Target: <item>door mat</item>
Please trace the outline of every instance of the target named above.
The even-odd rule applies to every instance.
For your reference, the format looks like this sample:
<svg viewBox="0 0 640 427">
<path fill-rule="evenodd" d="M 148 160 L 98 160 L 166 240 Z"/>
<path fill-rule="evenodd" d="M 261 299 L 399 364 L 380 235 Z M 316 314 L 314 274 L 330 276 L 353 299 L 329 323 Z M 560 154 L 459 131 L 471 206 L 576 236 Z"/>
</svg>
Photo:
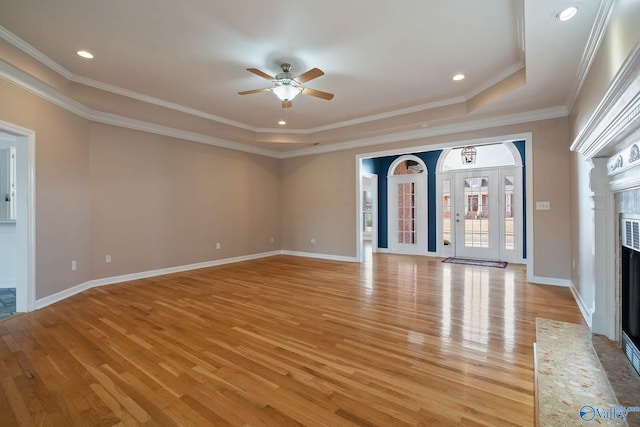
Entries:
<svg viewBox="0 0 640 427">
<path fill-rule="evenodd" d="M 508 263 L 501 261 L 495 261 L 474 259 L 460 258 L 454 257 L 450 257 L 442 260 L 442 262 L 449 263 L 469 265 L 492 267 L 503 268 L 507 267 Z"/>
</svg>

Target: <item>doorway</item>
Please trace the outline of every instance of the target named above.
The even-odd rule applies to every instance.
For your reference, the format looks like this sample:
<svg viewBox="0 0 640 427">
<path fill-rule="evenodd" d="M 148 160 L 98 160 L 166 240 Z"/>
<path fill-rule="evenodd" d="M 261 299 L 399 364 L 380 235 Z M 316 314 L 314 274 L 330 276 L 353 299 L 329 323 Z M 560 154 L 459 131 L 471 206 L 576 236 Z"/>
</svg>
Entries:
<svg viewBox="0 0 640 427">
<path fill-rule="evenodd" d="M 438 213 L 441 237 L 440 255 L 447 256 L 506 261 L 514 263 L 522 263 L 522 232 L 523 228 L 522 197 L 522 170 L 516 150 L 510 142 L 477 147 L 477 161 L 473 165 L 461 162 L 461 148 L 451 149 L 445 151 L 439 164 L 438 183 L 438 191 L 441 203 Z"/>
<path fill-rule="evenodd" d="M 412 155 L 406 155 L 395 160 L 391 165 L 388 171 L 388 235 L 390 252 L 400 254 L 414 254 L 427 255 L 427 217 L 426 194 L 426 166 L 420 158 Z"/>
<path fill-rule="evenodd" d="M 363 172 L 360 177 L 360 216 L 361 222 L 360 226 L 361 240 L 360 238 L 361 253 L 363 257 L 361 261 L 369 259 L 376 250 L 378 243 L 378 175 L 371 173 Z"/>
<path fill-rule="evenodd" d="M 2 211 L 0 219 L 0 282 L 6 314 L 32 311 L 35 307 L 35 211 L 34 207 L 35 181 L 35 132 L 0 120 L 0 162 L 4 163 L 0 168 L 0 197 L 3 201 L 0 205 Z"/>
</svg>

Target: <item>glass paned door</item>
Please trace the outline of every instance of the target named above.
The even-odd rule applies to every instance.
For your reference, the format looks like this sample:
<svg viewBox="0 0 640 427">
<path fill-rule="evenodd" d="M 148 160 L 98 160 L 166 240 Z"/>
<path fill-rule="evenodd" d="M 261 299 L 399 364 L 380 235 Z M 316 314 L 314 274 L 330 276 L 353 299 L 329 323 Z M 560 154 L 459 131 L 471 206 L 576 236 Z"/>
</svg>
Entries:
<svg viewBox="0 0 640 427">
<path fill-rule="evenodd" d="M 503 179 L 504 203 L 503 205 L 504 209 L 504 250 L 509 251 L 514 251 L 516 246 L 515 235 L 515 222 L 514 217 L 515 211 L 514 196 L 515 186 L 514 188 L 515 178 L 513 175 L 506 175 Z"/>
<path fill-rule="evenodd" d="M 456 256 L 489 259 L 500 259 L 500 240 L 499 189 L 498 174 L 496 170 L 480 171 L 458 172 L 455 177 L 456 191 L 455 217 L 456 235 Z"/>
<path fill-rule="evenodd" d="M 424 175 L 401 175 L 389 177 L 389 216 L 390 222 L 389 232 L 390 248 L 393 253 L 420 254 L 426 253 L 427 248 L 426 233 L 426 217 L 424 187 Z"/>
<path fill-rule="evenodd" d="M 451 208 L 452 201 L 451 200 L 451 179 L 443 179 L 442 182 L 442 244 L 445 246 L 451 246 L 451 225 L 452 221 L 451 214 L 452 213 Z"/>
</svg>

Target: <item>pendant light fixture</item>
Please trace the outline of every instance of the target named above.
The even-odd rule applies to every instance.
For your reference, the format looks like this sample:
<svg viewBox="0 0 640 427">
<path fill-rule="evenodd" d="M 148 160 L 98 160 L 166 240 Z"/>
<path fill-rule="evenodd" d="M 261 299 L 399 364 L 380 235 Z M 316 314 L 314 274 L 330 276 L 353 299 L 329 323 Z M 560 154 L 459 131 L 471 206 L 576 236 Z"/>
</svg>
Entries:
<svg viewBox="0 0 640 427">
<path fill-rule="evenodd" d="M 477 151 L 475 147 L 471 146 L 466 146 L 462 149 L 461 153 L 462 163 L 466 165 L 468 165 L 475 164 L 476 160 Z"/>
</svg>

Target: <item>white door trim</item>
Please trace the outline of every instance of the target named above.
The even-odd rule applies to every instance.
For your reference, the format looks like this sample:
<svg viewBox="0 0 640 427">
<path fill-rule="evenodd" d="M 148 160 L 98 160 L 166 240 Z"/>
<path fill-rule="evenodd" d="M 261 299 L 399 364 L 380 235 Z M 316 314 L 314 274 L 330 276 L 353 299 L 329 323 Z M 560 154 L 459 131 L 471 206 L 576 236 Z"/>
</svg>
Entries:
<svg viewBox="0 0 640 427">
<path fill-rule="evenodd" d="M 499 195 L 499 172 L 498 168 L 485 169 L 473 169 L 454 172 L 453 186 L 454 192 L 452 207 L 452 214 L 456 232 L 454 241 L 455 255 L 464 258 L 500 259 L 500 243 L 501 239 L 499 214 L 500 210 L 499 198 L 495 194 Z M 487 247 L 470 247 L 466 245 L 466 234 L 465 229 L 467 221 L 467 212 L 463 209 L 466 205 L 464 200 L 465 196 L 464 183 L 465 178 L 486 178 L 489 191 L 487 195 L 488 202 L 487 209 L 488 222 Z M 474 217 L 472 221 L 481 221 L 484 210 L 479 212 L 480 217 Z M 484 206 L 481 199 L 477 201 L 480 206 Z"/>
<path fill-rule="evenodd" d="M 362 168 L 362 160 L 371 158 L 447 149 L 462 146 L 503 142 L 525 141 L 523 168 L 526 164 L 526 171 L 523 189 L 526 208 L 523 212 L 523 220 L 526 213 L 526 224 L 525 229 L 527 238 L 526 243 L 526 260 L 522 259 L 526 264 L 527 282 L 540 283 L 543 278 L 536 276 L 534 269 L 534 241 L 533 178 L 534 161 L 533 156 L 533 132 L 526 132 L 498 135 L 480 138 L 475 138 L 464 140 L 455 139 L 441 143 L 426 144 L 388 149 L 384 150 L 365 151 L 354 156 L 355 166 L 355 172 L 354 177 L 358 200 L 360 200 L 358 181 Z M 361 260 L 361 246 L 360 219 L 360 205 L 356 203 L 356 234 L 355 232 L 357 257 Z M 441 224 L 436 224 L 436 231 L 441 232 Z M 441 245 L 439 245 L 436 254 L 441 255 Z M 439 176 L 439 168 L 436 168 L 436 176 Z M 522 250 L 519 255 L 522 256 Z"/>
<path fill-rule="evenodd" d="M 376 174 L 365 172 L 361 172 L 359 183 L 359 200 L 358 204 L 360 213 L 359 214 L 360 221 L 362 222 L 362 214 L 364 211 L 364 204 L 363 193 L 364 189 L 362 183 L 362 176 L 371 179 L 372 205 L 372 223 L 371 240 L 372 252 L 375 253 L 378 251 L 378 175 Z M 360 222 L 359 226 L 359 253 L 358 258 L 361 262 L 365 260 L 365 251 L 363 250 L 364 232 L 364 224 Z"/>
<path fill-rule="evenodd" d="M 17 213 L 16 230 L 18 247 L 17 260 L 17 281 L 16 312 L 28 312 L 35 309 L 36 287 L 36 245 L 35 174 L 35 131 L 7 122 L 0 120 L 0 131 L 14 135 L 16 140 L 17 161 L 16 165 L 17 181 Z M 20 196 L 21 192 L 24 196 Z"/>
<path fill-rule="evenodd" d="M 428 217 L 426 197 L 426 173 L 419 174 L 397 175 L 388 177 L 388 246 L 391 253 L 404 254 L 426 255 L 428 250 L 428 246 L 427 225 Z M 397 185 L 401 183 L 415 183 L 416 205 L 416 244 L 407 244 L 399 243 L 397 238 L 398 234 L 398 207 L 396 203 L 397 197 Z"/>
</svg>

